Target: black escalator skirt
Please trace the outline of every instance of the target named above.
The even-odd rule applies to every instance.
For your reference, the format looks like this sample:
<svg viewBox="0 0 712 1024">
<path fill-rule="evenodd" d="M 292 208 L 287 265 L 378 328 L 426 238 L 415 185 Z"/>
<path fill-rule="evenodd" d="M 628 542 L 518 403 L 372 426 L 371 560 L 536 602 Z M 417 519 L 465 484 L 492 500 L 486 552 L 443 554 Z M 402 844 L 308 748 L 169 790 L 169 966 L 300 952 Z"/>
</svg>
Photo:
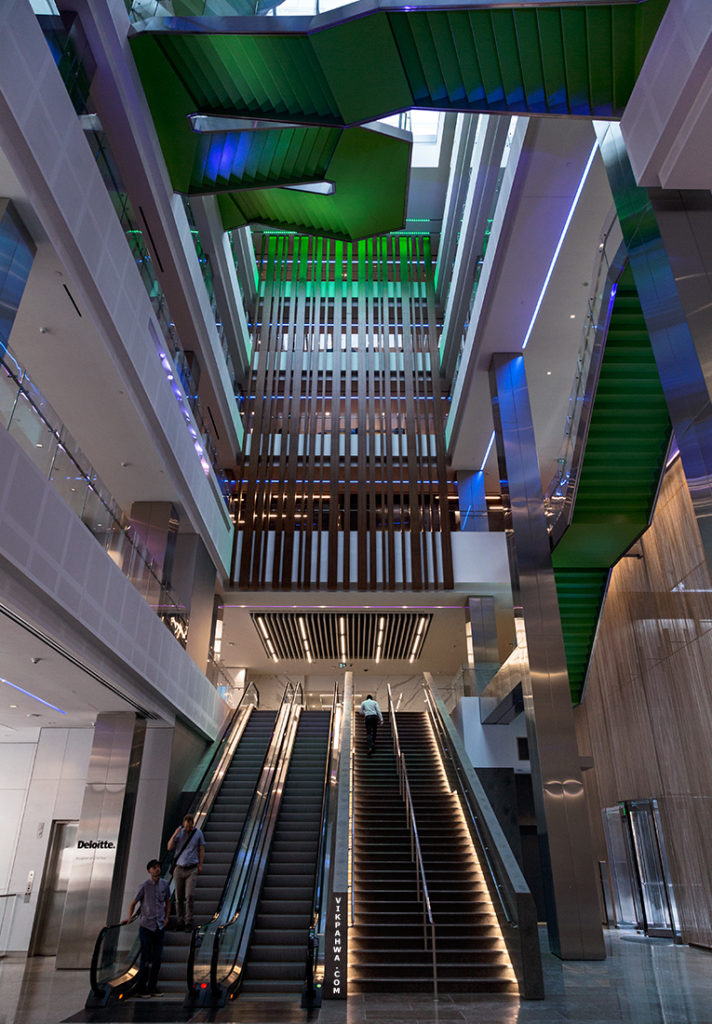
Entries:
<svg viewBox="0 0 712 1024">
<path fill-rule="evenodd" d="M 330 711 L 303 711 L 300 718 L 262 891 L 260 895 L 241 993 L 246 996 L 261 993 L 301 994 L 305 979 L 305 966 L 318 852 L 325 770 L 328 751 Z"/>
<path fill-rule="evenodd" d="M 272 735 L 277 715 L 277 711 L 253 711 L 203 829 L 205 837 L 205 854 L 203 870 L 197 881 L 194 909 L 196 926 L 211 919 L 217 909 L 226 879 L 239 842 L 245 819 Z M 190 940 L 190 933 L 167 931 L 158 987 L 169 996 L 182 999 L 186 991 L 186 969 Z"/>
</svg>

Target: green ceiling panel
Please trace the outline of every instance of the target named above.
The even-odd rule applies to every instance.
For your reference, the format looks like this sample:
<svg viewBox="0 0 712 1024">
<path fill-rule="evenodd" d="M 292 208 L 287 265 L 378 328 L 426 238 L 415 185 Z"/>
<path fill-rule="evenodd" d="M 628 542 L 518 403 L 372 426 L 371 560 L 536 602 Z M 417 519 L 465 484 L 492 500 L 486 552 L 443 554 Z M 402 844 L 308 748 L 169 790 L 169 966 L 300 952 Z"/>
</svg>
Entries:
<svg viewBox="0 0 712 1024">
<path fill-rule="evenodd" d="M 185 17 L 152 18 L 131 27 L 130 42 L 176 191 L 201 193 L 298 183 L 336 174 L 323 166 L 331 142 L 305 134 L 318 125 L 334 129 L 353 126 L 411 107 L 449 110 L 620 117 L 669 0 L 631 0 L 627 3 L 600 3 L 520 8 L 519 4 L 450 9 L 443 5 L 430 10 L 391 7 L 345 17 L 339 9 L 315 17 L 257 18 L 237 15 L 203 16 L 200 0 L 185 0 Z M 292 134 L 277 146 L 257 133 L 231 139 L 229 130 L 208 142 L 192 130 L 187 118 L 192 114 L 292 122 L 296 127 L 278 129 Z M 353 214 L 350 185 L 328 207 L 328 221 L 313 230 L 339 234 L 346 224 L 367 223 L 368 216 Z M 374 205 L 373 222 L 382 222 L 385 179 L 359 161 L 366 180 L 358 190 L 359 202 Z M 392 223 L 394 210 L 401 207 L 402 174 L 398 172 L 386 219 Z M 300 230 L 314 218 L 311 199 L 306 198 Z M 300 198 L 278 198 L 272 205 L 290 211 Z M 225 204 L 246 215 L 255 200 Z M 342 217 L 335 212 L 342 200 L 347 204 Z"/>
<path fill-rule="evenodd" d="M 368 17 L 337 25 L 309 37 L 313 53 L 313 59 L 329 84 L 338 112 L 338 120 L 345 124 L 354 124 L 378 118 L 392 111 L 412 106 L 411 94 L 396 45 L 386 15 L 375 14 Z M 303 75 L 311 74 L 311 69 L 307 66 L 302 71 Z"/>
<path fill-rule="evenodd" d="M 163 93 L 172 91 L 176 79 L 191 97 L 194 112 L 268 116 L 343 125 L 359 123 L 414 106 L 478 111 L 505 110 L 515 113 L 565 113 L 620 116 L 669 0 L 536 8 L 457 9 L 375 11 L 341 24 L 338 10 L 316 18 L 289 18 L 293 31 L 285 31 L 286 19 L 274 19 L 278 30 L 270 32 L 269 19 L 260 19 L 260 32 L 255 32 L 255 19 L 200 17 L 189 20 L 154 18 L 131 28 L 131 44 L 143 81 L 155 79 L 154 54 L 156 45 L 167 55 L 170 72 L 159 77 Z M 164 118 L 162 107 L 153 97 L 153 117 Z"/>
<path fill-rule="evenodd" d="M 603 590 L 610 569 L 645 529 L 649 523 L 671 433 L 671 423 L 631 270 L 627 268 L 619 280 L 607 336 L 579 479 L 572 522 L 553 551 L 552 558 L 556 579 L 572 695 L 576 701 L 580 698 L 600 610 Z"/>
<path fill-rule="evenodd" d="M 363 128 L 353 128 L 342 131 L 328 169 L 328 179 L 335 183 L 335 194 L 327 196 L 293 192 L 278 188 L 268 188 L 222 194 L 217 198 L 226 231 L 248 223 L 260 223 L 311 234 L 318 234 L 345 240 L 364 238 L 400 229 L 404 221 L 410 158 L 410 144 L 399 139 Z M 378 189 L 373 190 L 372 181 L 378 182 Z"/>
</svg>

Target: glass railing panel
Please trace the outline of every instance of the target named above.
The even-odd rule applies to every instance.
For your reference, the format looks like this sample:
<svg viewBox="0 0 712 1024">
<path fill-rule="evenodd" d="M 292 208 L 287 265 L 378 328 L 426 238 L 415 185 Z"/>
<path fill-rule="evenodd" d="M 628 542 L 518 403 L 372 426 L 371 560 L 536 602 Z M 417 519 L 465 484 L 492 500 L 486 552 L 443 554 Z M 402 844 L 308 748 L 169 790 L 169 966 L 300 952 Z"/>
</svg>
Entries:
<svg viewBox="0 0 712 1024">
<path fill-rule="evenodd" d="M 43 419 L 39 416 L 26 395 L 21 393 L 18 397 L 7 429 L 40 470 L 48 476 L 54 456 L 57 440 L 52 431 Z"/>
<path fill-rule="evenodd" d="M 74 459 L 67 452 L 61 444 L 57 446 L 49 478 L 66 503 L 77 516 L 81 516 L 85 503 L 87 484 L 86 480 Z"/>
<path fill-rule="evenodd" d="M 13 414 L 14 409 L 18 398 L 18 389 L 17 384 L 9 375 L 4 366 L 0 368 L 0 426 L 7 429 Z"/>
<path fill-rule="evenodd" d="M 90 969 L 90 974 L 92 990 L 97 994 L 106 986 L 123 982 L 129 982 L 137 973 L 137 965 L 140 948 L 139 935 L 139 917 L 124 925 L 120 924 L 109 926 L 102 930 L 97 940 Z"/>
<path fill-rule="evenodd" d="M 184 610 L 159 580 L 156 568 L 125 515 L 88 463 L 81 450 L 10 350 L 6 350 L 0 370 L 0 422 L 58 491 L 70 507 L 81 519 L 129 580 L 169 627 L 181 644 L 185 646 L 188 623 Z M 180 622 L 180 629 L 176 631 L 174 620 Z"/>
</svg>

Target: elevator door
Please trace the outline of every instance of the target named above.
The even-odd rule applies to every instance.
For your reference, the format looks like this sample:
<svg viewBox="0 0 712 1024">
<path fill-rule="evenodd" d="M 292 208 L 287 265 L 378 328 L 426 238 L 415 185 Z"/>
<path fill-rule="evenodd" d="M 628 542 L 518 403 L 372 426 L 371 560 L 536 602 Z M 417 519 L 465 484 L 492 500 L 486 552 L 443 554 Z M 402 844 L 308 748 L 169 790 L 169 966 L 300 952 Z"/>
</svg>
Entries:
<svg viewBox="0 0 712 1024">
<path fill-rule="evenodd" d="M 56 956 L 69 879 L 76 848 L 78 822 L 54 821 L 52 827 L 38 900 L 38 904 L 30 947 L 30 955 L 49 956 Z"/>
</svg>

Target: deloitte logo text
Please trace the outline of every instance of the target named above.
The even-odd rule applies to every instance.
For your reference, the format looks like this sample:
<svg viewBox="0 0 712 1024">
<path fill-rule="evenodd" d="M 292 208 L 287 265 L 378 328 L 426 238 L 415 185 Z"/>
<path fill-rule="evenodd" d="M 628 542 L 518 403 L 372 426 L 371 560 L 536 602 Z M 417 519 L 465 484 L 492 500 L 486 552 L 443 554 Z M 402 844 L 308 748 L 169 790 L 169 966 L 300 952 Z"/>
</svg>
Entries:
<svg viewBox="0 0 712 1024">
<path fill-rule="evenodd" d="M 97 841 L 89 840 L 91 841 L 79 840 L 77 844 L 77 849 L 114 849 L 116 845 L 112 842 L 103 840 L 101 841 Z"/>
</svg>

